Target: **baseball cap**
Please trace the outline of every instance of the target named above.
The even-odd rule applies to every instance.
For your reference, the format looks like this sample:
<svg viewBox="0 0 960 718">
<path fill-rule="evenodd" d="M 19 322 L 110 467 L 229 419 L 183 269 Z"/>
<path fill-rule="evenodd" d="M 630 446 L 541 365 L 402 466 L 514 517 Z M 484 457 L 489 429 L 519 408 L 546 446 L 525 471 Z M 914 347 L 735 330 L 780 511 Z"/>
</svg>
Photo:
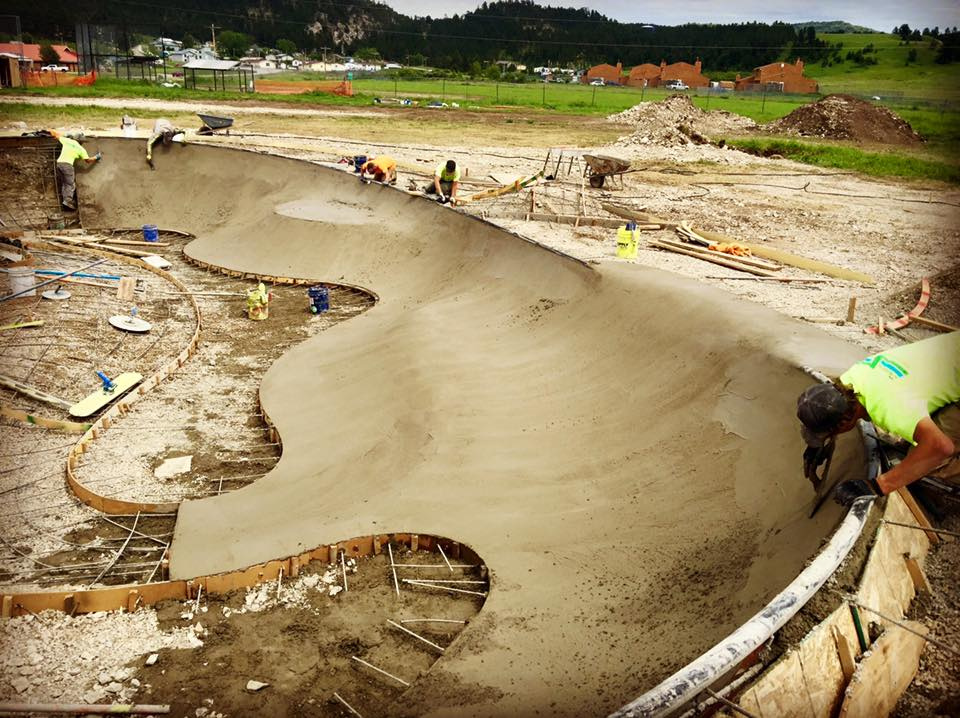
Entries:
<svg viewBox="0 0 960 718">
<path fill-rule="evenodd" d="M 830 435 L 847 411 L 847 400 L 836 386 L 824 383 L 812 386 L 807 389 L 798 397 L 797 406 L 797 416 L 803 425 L 801 432 L 808 444 L 812 446 L 820 446 Z"/>
</svg>

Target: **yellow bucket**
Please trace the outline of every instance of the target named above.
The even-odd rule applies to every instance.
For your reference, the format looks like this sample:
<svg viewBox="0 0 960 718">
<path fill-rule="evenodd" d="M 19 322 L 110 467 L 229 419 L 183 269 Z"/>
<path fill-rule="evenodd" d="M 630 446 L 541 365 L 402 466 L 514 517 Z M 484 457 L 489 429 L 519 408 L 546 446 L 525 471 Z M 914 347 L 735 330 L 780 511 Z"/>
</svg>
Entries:
<svg viewBox="0 0 960 718">
<path fill-rule="evenodd" d="M 637 230 L 632 231 L 620 226 L 617 231 L 617 256 L 626 259 L 635 259 L 637 256 Z"/>
</svg>

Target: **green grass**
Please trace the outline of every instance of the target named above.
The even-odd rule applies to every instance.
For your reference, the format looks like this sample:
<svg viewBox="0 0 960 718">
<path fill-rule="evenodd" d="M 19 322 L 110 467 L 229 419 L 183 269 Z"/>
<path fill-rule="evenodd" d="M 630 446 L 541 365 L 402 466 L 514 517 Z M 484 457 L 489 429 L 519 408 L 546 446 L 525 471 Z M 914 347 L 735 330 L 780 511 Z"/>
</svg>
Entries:
<svg viewBox="0 0 960 718">
<path fill-rule="evenodd" d="M 873 176 L 894 177 L 940 181 L 960 184 L 960 166 L 941 161 L 893 152 L 874 152 L 846 146 L 809 143 L 792 140 L 770 139 L 735 139 L 727 142 L 733 147 L 761 156 L 777 155 L 803 163 L 824 167 L 850 170 Z"/>
<path fill-rule="evenodd" d="M 929 102 L 949 101 L 954 102 L 960 101 L 960 73 L 956 65 L 938 65 L 933 61 L 937 51 L 928 38 L 902 45 L 899 37 L 891 34 L 824 34 L 817 37 L 832 44 L 843 43 L 841 54 L 844 58 L 849 50 L 859 50 L 871 43 L 877 51 L 870 56 L 877 58 L 878 64 L 861 67 L 849 61 L 827 67 L 819 63 L 808 64 L 804 73 L 817 80 L 823 93 L 847 93 L 869 96 L 878 96 L 886 100 L 905 98 Z M 917 61 L 907 65 L 907 56 L 912 49 L 917 51 Z"/>
</svg>

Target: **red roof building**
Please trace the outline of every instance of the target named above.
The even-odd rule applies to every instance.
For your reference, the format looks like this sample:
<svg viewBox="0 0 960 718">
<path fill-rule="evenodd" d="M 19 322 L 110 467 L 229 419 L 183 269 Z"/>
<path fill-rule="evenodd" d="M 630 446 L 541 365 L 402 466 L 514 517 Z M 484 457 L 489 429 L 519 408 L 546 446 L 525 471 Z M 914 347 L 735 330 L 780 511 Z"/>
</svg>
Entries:
<svg viewBox="0 0 960 718">
<path fill-rule="evenodd" d="M 601 64 L 591 67 L 581 79 L 581 82 L 588 83 L 597 79 L 601 79 L 607 84 L 623 84 L 623 76 L 622 63 L 619 61 L 615 67 L 608 64 Z"/>
<path fill-rule="evenodd" d="M 656 87 L 659 83 L 661 70 L 660 66 L 655 65 L 650 62 L 635 66 L 630 71 L 626 83 L 630 87 Z"/>
<path fill-rule="evenodd" d="M 779 62 L 773 63 L 756 68 L 751 76 L 744 78 L 737 75 L 735 86 L 737 91 L 758 91 L 762 90 L 779 91 L 787 93 L 817 93 L 819 84 L 814 80 L 803 75 L 804 63 L 798 58 L 794 64 Z"/>
<path fill-rule="evenodd" d="M 660 72 L 660 86 L 671 80 L 681 80 L 690 88 L 709 87 L 709 78 L 701 73 L 702 66 L 699 57 L 693 65 L 685 62 L 677 62 L 668 65 L 665 61 L 661 61 Z"/>
<path fill-rule="evenodd" d="M 45 64 L 42 59 L 39 44 L 9 42 L 0 44 L 0 53 L 22 57 L 25 61 L 34 63 L 36 69 Z M 66 45 L 51 45 L 59 57 L 59 64 L 66 66 L 72 71 L 77 71 L 78 55 Z"/>
</svg>

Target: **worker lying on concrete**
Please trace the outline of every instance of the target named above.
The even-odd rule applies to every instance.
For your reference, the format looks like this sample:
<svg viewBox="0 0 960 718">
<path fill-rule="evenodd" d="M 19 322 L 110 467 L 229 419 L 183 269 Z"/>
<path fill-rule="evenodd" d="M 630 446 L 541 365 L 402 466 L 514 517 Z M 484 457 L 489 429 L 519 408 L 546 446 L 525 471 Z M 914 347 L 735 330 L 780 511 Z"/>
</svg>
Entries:
<svg viewBox="0 0 960 718">
<path fill-rule="evenodd" d="M 56 174 L 60 186 L 61 204 L 63 208 L 72 211 L 76 211 L 76 183 L 74 163 L 79 159 L 89 166 L 103 158 L 99 152 L 91 159 L 83 146 L 86 139 L 83 132 L 77 132 L 61 133 L 55 130 L 50 130 L 50 134 L 58 139 L 61 145 L 61 150 L 56 163 Z"/>
<path fill-rule="evenodd" d="M 460 171 L 455 161 L 451 159 L 437 166 L 433 179 L 433 183 L 426 188 L 427 194 L 434 194 L 438 195 L 438 199 L 441 203 L 445 203 L 449 201 L 456 205 L 456 197 L 460 182 Z"/>
<path fill-rule="evenodd" d="M 363 181 L 369 181 L 368 175 L 372 175 L 373 180 L 383 183 L 396 184 L 397 178 L 397 164 L 396 160 L 388 156 L 379 156 L 366 161 L 360 168 L 360 179 Z"/>
<path fill-rule="evenodd" d="M 152 159 L 153 148 L 157 142 L 162 142 L 163 146 L 168 146 L 173 142 L 182 142 L 184 137 L 184 130 L 175 128 L 171 122 L 164 118 L 159 118 L 155 121 L 152 133 L 147 141 L 146 160 L 151 169 L 155 169 Z"/>
<path fill-rule="evenodd" d="M 870 494 L 888 494 L 925 476 L 930 476 L 960 484 L 960 404 L 960 332 L 952 332 L 870 356 L 848 369 L 835 382 L 816 385 L 805 390 L 798 399 L 797 415 L 803 425 L 801 431 L 809 447 L 803 456 L 808 477 L 827 456 L 822 451 L 838 434 L 851 430 L 859 419 L 870 421 L 878 428 L 913 445 L 901 462 L 872 481 L 848 481 L 837 486 L 834 497 L 841 503 L 848 503 L 858 496 Z"/>
</svg>

